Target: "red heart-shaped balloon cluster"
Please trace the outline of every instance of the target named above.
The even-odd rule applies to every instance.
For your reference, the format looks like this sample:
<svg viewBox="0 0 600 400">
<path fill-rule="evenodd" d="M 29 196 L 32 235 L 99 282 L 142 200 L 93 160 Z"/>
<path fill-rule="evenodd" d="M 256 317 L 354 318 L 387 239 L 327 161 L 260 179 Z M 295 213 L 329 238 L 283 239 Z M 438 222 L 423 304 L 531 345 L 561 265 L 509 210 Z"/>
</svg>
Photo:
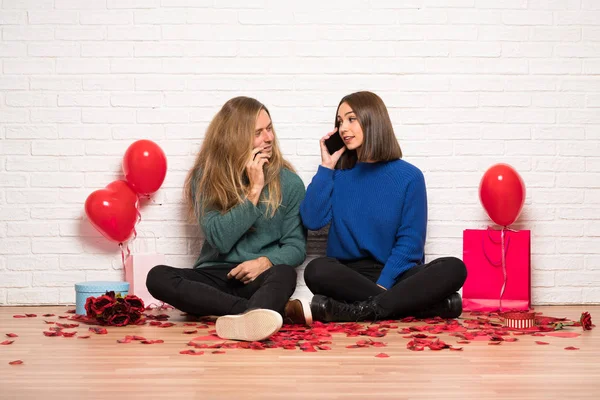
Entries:
<svg viewBox="0 0 600 400">
<path fill-rule="evenodd" d="M 85 201 L 85 212 L 93 226 L 108 239 L 121 243 L 129 239 L 135 231 L 135 224 L 140 215 L 138 208 L 140 195 L 148 196 L 158 190 L 165 179 L 167 168 L 167 160 L 164 152 L 157 144 L 149 140 L 138 140 L 129 146 L 123 158 L 122 167 L 126 180 L 118 180 L 111 183 L 104 188 L 91 193 Z"/>
</svg>

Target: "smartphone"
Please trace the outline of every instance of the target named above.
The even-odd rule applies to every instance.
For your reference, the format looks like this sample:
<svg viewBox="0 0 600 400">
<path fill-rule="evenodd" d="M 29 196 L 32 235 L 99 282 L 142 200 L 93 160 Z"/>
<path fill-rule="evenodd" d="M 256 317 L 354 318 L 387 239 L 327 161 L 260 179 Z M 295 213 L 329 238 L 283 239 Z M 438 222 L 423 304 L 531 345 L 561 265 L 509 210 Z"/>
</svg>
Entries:
<svg viewBox="0 0 600 400">
<path fill-rule="evenodd" d="M 324 142 L 328 150 L 329 154 L 332 154 L 344 147 L 345 145 L 343 140 L 339 134 L 339 132 L 335 132 L 331 137 Z"/>
</svg>

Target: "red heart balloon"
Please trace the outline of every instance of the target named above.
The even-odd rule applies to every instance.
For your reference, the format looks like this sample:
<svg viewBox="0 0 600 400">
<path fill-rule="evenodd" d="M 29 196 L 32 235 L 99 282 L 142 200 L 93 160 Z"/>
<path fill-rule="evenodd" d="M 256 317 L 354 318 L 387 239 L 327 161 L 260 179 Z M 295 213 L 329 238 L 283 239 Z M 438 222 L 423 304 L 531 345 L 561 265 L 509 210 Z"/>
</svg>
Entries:
<svg viewBox="0 0 600 400">
<path fill-rule="evenodd" d="M 526 191 L 524 182 L 518 173 L 509 164 L 496 164 L 489 168 L 485 173 L 480 182 L 479 190 L 480 200 L 489 217 L 497 224 L 506 227 L 516 221 L 520 214 L 525 200 Z"/>
<path fill-rule="evenodd" d="M 85 205 L 85 212 L 93 226 L 107 239 L 121 243 L 130 238 L 133 233 L 138 214 L 138 197 L 125 181 L 115 181 L 110 184 L 104 189 L 97 190 L 91 193 L 86 200 Z"/>
</svg>

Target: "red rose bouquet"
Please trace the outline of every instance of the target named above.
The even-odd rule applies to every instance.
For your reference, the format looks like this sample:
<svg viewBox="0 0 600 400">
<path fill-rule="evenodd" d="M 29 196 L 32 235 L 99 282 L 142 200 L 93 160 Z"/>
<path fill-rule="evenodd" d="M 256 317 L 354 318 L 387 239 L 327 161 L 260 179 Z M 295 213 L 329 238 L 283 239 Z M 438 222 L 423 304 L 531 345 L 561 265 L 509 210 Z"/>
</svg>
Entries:
<svg viewBox="0 0 600 400">
<path fill-rule="evenodd" d="M 111 291 L 99 297 L 88 297 L 85 305 L 86 315 L 90 320 L 95 321 L 102 325 L 123 326 L 130 324 L 140 324 L 144 322 L 142 314 L 145 309 L 143 301 L 135 295 L 129 295 L 122 297 L 120 293 L 115 295 L 115 291 Z"/>
</svg>

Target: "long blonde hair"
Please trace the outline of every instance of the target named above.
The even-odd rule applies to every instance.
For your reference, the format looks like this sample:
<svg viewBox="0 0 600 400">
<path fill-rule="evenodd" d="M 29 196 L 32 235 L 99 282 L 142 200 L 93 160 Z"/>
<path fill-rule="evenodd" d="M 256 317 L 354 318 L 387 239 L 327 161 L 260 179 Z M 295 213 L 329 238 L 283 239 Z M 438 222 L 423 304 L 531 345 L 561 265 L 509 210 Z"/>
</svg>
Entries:
<svg viewBox="0 0 600 400">
<path fill-rule="evenodd" d="M 270 115 L 268 109 L 256 99 L 241 96 L 228 100 L 213 119 L 207 129 L 203 143 L 194 165 L 187 175 L 184 187 L 184 197 L 190 221 L 198 221 L 206 210 L 214 210 L 224 213 L 244 202 L 248 184 L 246 165 L 251 155 L 256 121 L 261 110 L 265 110 Z M 272 154 L 268 164 L 264 165 L 265 185 L 269 194 L 265 198 L 263 189 L 260 201 L 267 204 L 267 213 L 271 218 L 281 204 L 282 196 L 280 174 L 282 167 L 294 171 L 290 163 L 283 158 L 273 129 L 274 140 L 272 146 Z"/>
</svg>

